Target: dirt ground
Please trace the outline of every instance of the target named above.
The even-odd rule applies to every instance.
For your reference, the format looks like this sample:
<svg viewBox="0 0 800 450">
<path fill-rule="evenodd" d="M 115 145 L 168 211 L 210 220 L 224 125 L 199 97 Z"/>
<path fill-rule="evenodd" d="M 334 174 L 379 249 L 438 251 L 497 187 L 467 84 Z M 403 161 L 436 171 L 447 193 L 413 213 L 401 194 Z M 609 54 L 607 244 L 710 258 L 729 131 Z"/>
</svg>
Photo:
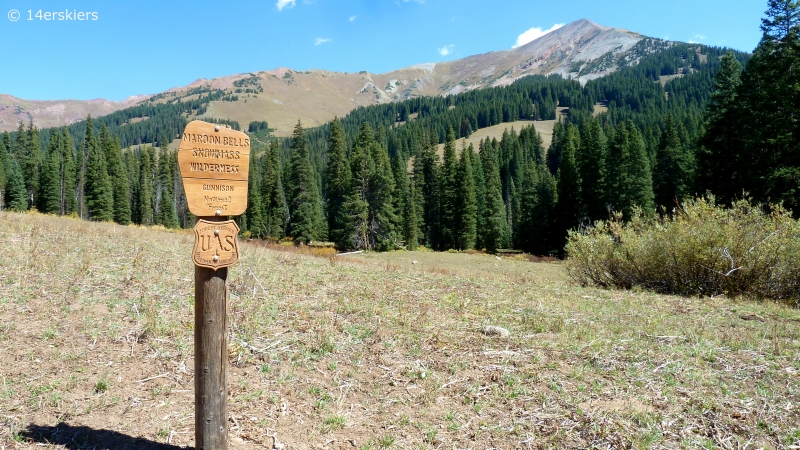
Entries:
<svg viewBox="0 0 800 450">
<path fill-rule="evenodd" d="M 689 299 L 642 292 L 582 288 L 571 283 L 558 262 L 538 263 L 483 254 L 402 252 L 345 257 L 315 256 L 297 248 L 274 249 L 243 241 L 240 262 L 229 271 L 229 432 L 231 449 L 542 448 L 796 448 L 800 443 L 800 312 L 785 306 L 742 299 Z M 4 242 L 0 290 L 0 449 L 174 449 L 194 446 L 192 234 L 5 212 L 0 213 L 0 242 Z"/>
</svg>

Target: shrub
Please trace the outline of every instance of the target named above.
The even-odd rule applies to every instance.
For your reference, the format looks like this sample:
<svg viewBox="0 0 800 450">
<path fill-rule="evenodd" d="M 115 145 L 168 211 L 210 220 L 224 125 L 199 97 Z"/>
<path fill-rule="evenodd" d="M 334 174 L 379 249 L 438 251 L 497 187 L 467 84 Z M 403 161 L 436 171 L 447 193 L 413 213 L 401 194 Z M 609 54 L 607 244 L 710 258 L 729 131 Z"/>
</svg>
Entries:
<svg viewBox="0 0 800 450">
<path fill-rule="evenodd" d="M 745 295 L 762 298 L 799 300 L 800 295 L 800 224 L 781 206 L 770 205 L 767 209 L 751 205 L 746 199 L 738 201 L 729 208 L 715 206 L 713 196 L 686 201 L 669 216 L 649 217 L 638 210 L 630 222 L 624 223 L 618 213 L 611 221 L 600 221 L 582 232 L 570 231 L 566 248 L 566 268 L 571 278 L 583 285 L 594 284 L 599 286 L 629 288 L 637 286 L 661 293 L 708 296 L 723 294 L 730 296 Z"/>
</svg>

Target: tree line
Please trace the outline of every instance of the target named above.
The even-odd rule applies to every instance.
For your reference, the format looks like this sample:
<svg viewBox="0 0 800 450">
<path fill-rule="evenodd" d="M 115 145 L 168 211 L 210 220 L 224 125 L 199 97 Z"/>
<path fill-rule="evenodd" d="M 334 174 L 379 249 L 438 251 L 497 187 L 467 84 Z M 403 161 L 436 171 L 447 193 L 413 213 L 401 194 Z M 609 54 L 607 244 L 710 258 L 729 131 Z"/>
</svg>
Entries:
<svg viewBox="0 0 800 450">
<path fill-rule="evenodd" d="M 472 91 L 454 96 L 416 98 L 397 103 L 360 108 L 323 126 L 306 130 L 299 122 L 289 139 L 271 139 L 267 123 L 254 123 L 247 129 L 258 134 L 252 153 L 247 212 L 238 219 L 246 236 L 278 239 L 289 237 L 300 243 L 328 239 L 342 249 L 386 250 L 424 246 L 436 250 L 514 248 L 537 254 L 560 253 L 569 230 L 618 213 L 627 219 L 640 210 L 671 215 L 682 199 L 710 191 L 727 203 L 748 194 L 756 201 L 780 200 L 797 212 L 800 174 L 793 109 L 798 40 L 798 7 L 788 0 L 770 0 L 761 43 L 753 55 L 711 47 L 646 39 L 618 61 L 619 71 L 583 85 L 558 76 L 528 76 L 509 86 Z M 140 145 L 123 152 L 120 138 L 102 121 L 98 130 L 89 119 L 83 125 L 83 140 L 75 144 L 71 127 L 39 131 L 30 124 L 4 136 L 0 150 L 0 187 L 5 207 L 20 210 L 33 207 L 48 213 L 73 214 L 86 219 L 185 227 L 194 225 L 188 212 L 174 152 L 167 151 L 168 132 L 162 133 L 160 146 Z M 478 145 L 457 147 L 456 141 L 483 127 L 518 120 L 555 119 L 557 105 L 569 108 L 567 116 L 555 122 L 552 144 L 547 149 L 533 126 L 506 130 L 500 139 L 483 139 Z M 661 85 L 660 75 L 682 75 Z M 599 103 L 608 109 L 598 115 L 594 109 Z"/>
</svg>

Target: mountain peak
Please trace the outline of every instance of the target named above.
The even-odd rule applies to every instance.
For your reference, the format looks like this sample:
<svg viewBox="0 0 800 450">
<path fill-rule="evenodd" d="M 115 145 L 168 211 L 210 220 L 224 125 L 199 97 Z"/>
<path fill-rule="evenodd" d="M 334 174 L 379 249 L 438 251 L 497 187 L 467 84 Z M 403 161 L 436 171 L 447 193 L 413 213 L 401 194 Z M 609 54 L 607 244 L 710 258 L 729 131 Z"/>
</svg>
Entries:
<svg viewBox="0 0 800 450">
<path fill-rule="evenodd" d="M 234 74 L 209 80 L 200 78 L 186 86 L 168 89 L 179 98 L 189 95 L 192 89 L 198 87 L 222 91 L 229 95 L 227 100 L 217 100 L 210 103 L 206 112 L 196 118 L 221 118 L 238 121 L 244 127 L 251 121 L 267 120 L 277 135 L 289 135 L 299 118 L 307 126 L 321 125 L 337 116 L 341 117 L 357 107 L 400 101 L 418 96 L 452 95 L 480 88 L 508 85 L 525 76 L 557 74 L 583 82 L 609 74 L 617 69 L 616 60 L 644 37 L 636 33 L 601 25 L 584 18 L 569 23 L 526 44 L 509 50 L 500 50 L 445 62 L 418 64 L 383 74 L 365 72 L 344 73 L 323 70 L 299 71 L 285 67 L 249 73 Z M 96 117 L 145 101 L 148 97 L 134 97 L 121 102 L 30 101 L 0 97 L 0 130 L 14 130 L 20 120 L 31 120 L 39 127 L 58 126 L 80 120 L 89 113 Z"/>
</svg>

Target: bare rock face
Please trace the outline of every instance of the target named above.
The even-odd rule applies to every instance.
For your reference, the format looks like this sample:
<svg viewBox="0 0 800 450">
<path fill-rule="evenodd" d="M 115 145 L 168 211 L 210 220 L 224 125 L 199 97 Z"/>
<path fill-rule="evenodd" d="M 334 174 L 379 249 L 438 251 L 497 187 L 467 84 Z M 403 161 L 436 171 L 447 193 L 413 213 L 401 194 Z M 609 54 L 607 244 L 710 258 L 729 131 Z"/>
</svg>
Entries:
<svg viewBox="0 0 800 450">
<path fill-rule="evenodd" d="M 267 120 L 277 136 L 288 136 L 299 119 L 307 128 L 323 124 L 337 116 L 341 117 L 357 107 L 401 101 L 418 96 L 453 95 L 481 88 L 507 85 L 524 76 L 538 74 L 544 75 L 557 74 L 583 82 L 617 71 L 617 63 L 631 48 L 645 37 L 636 33 L 599 25 L 581 18 L 520 47 L 477 55 L 442 63 L 424 63 L 382 74 L 373 74 L 368 72 L 346 73 L 315 70 L 300 72 L 287 68 L 228 76 L 209 80 L 201 78 L 186 86 L 173 88 L 167 91 L 181 97 L 190 95 L 191 90 L 197 88 L 221 89 L 233 95 L 240 86 L 251 88 L 258 94 L 238 94 L 239 101 L 212 101 L 204 117 L 222 117 L 237 121 L 244 127 L 251 121 Z M 30 101 L 0 94 L 0 131 L 16 129 L 20 120 L 33 123 L 40 128 L 67 125 L 83 119 L 89 114 L 98 117 L 147 101 L 148 96 L 132 97 L 121 102 L 97 100 Z"/>
</svg>

